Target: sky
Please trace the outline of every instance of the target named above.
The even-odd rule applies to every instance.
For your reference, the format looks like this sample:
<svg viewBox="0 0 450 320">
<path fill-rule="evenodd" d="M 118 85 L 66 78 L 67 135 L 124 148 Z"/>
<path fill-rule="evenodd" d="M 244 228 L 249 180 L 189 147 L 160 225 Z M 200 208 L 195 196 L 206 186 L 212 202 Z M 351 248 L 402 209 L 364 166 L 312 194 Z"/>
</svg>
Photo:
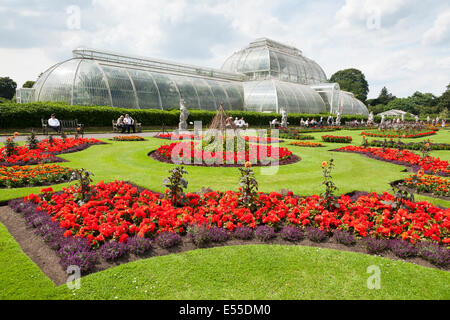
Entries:
<svg viewBox="0 0 450 320">
<path fill-rule="evenodd" d="M 0 0 L 0 77 L 9 76 L 21 87 L 26 80 L 36 80 L 39 74 L 58 62 L 71 58 L 73 48 L 87 47 L 167 60 L 207 67 L 220 68 L 227 58 L 257 38 L 266 37 L 295 47 L 301 50 L 305 56 L 314 60 L 323 68 L 328 78 L 337 71 L 348 68 L 357 68 L 364 73 L 369 84 L 369 98 L 376 98 L 384 85 L 397 97 L 407 97 L 416 91 L 429 92 L 439 96 L 450 82 L 450 3 L 446 0 L 226 0 L 71 0 Z"/>
</svg>

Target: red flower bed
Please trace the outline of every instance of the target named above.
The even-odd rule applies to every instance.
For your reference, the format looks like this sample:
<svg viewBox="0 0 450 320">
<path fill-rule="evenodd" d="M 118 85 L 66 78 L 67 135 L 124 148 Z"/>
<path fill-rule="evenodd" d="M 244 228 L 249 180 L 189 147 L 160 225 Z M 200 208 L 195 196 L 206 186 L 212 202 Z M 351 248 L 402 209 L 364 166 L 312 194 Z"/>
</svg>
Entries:
<svg viewBox="0 0 450 320">
<path fill-rule="evenodd" d="M 157 138 L 173 140 L 180 140 L 184 139 L 197 140 L 201 140 L 202 138 L 202 136 L 195 136 L 192 134 L 180 134 L 169 133 L 165 134 L 160 134 L 155 137 Z"/>
<path fill-rule="evenodd" d="M 169 161 L 179 160 L 178 161 L 183 160 L 183 163 L 194 163 L 196 159 L 207 164 L 214 163 L 221 163 L 231 162 L 235 164 L 240 163 L 244 164 L 247 160 L 254 164 L 259 164 L 274 157 L 278 152 L 278 160 L 283 160 L 289 158 L 293 153 L 286 148 L 281 148 L 269 146 L 249 145 L 249 149 L 245 151 L 230 151 L 216 152 L 206 151 L 198 147 L 199 142 L 189 141 L 185 142 L 177 142 L 167 145 L 160 146 L 157 150 L 159 154 Z M 174 160 L 173 156 L 174 154 L 178 155 Z"/>
<path fill-rule="evenodd" d="M 360 134 L 363 135 L 373 137 L 379 137 L 398 138 L 418 138 L 422 137 L 436 134 L 436 131 L 432 131 L 419 133 L 409 134 L 388 134 L 382 133 L 364 132 L 364 131 Z"/>
<path fill-rule="evenodd" d="M 329 135 L 325 135 L 321 137 L 324 142 L 342 143 L 349 143 L 353 140 L 352 139 L 350 136 L 337 136 Z"/>
<path fill-rule="evenodd" d="M 415 171 L 422 169 L 425 173 L 430 172 L 434 174 L 446 176 L 450 173 L 449 161 L 440 160 L 440 158 L 428 157 L 422 157 L 407 150 L 402 150 L 386 148 L 387 149 L 377 148 L 367 148 L 360 146 L 346 146 L 336 150 L 336 151 L 351 152 L 359 153 L 368 155 L 376 159 L 392 162 L 403 165 L 412 166 Z"/>
<path fill-rule="evenodd" d="M 51 188 L 44 189 L 44 199 L 37 195 L 26 196 L 24 200 L 39 203 L 38 210 L 46 212 L 66 230 L 64 235 L 85 238 L 95 247 L 110 241 L 126 242 L 129 236 L 152 237 L 164 231 L 184 234 L 189 225 L 202 225 L 233 230 L 237 227 L 245 226 L 253 228 L 259 225 L 269 225 L 277 229 L 285 225 L 304 226 L 314 226 L 326 231 L 340 229 L 353 232 L 356 236 L 379 238 L 397 238 L 414 242 L 421 240 L 430 240 L 440 243 L 450 243 L 449 233 L 450 229 L 450 209 L 440 209 L 426 202 L 413 202 L 402 200 L 402 207 L 397 206 L 394 197 L 386 192 L 381 195 L 374 193 L 361 196 L 353 203 L 349 196 L 342 195 L 338 200 L 339 208 L 329 211 L 323 207 L 324 199 L 315 195 L 304 198 L 296 197 L 290 192 L 285 196 L 275 192 L 268 194 L 258 193 L 256 201 L 256 210 L 252 212 L 240 202 L 240 192 L 211 192 L 201 195 L 188 193 L 183 207 L 173 207 L 171 201 L 160 198 L 160 195 L 147 190 L 139 191 L 134 187 L 121 181 L 106 183 L 100 182 L 95 186 L 92 198 L 86 203 L 79 205 L 76 201 L 75 194 L 81 191 L 74 187 L 65 188 L 62 193 L 53 193 Z"/>
<path fill-rule="evenodd" d="M 9 157 L 6 156 L 4 151 L 5 147 L 0 148 L 0 165 L 8 166 L 15 165 L 29 165 L 47 162 L 53 162 L 57 161 L 54 155 L 71 152 L 80 151 L 90 146 L 90 145 L 104 143 L 96 139 L 80 138 L 77 139 L 73 138 L 68 138 L 64 139 L 54 139 L 52 144 L 46 139 L 39 142 L 36 149 L 29 149 L 27 145 L 14 147 L 15 153 Z"/>
<path fill-rule="evenodd" d="M 145 138 L 138 136 L 116 136 L 112 138 L 115 141 L 145 141 Z"/>
</svg>

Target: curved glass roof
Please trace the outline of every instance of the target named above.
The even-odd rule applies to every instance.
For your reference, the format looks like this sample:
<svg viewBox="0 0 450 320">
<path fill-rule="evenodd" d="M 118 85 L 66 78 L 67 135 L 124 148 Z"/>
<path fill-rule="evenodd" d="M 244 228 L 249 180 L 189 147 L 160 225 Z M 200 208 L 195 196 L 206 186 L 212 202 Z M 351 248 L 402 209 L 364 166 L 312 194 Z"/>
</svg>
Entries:
<svg viewBox="0 0 450 320">
<path fill-rule="evenodd" d="M 125 65 L 107 61 L 81 58 L 74 58 L 56 65 L 47 70 L 38 80 L 35 85 L 35 96 L 37 101 L 55 101 L 78 105 L 100 105 L 129 108 L 146 109 L 160 109 L 177 108 L 181 99 L 185 99 L 187 108 L 209 110 L 216 110 L 220 104 L 224 102 L 224 108 L 242 110 L 244 102 L 243 88 L 241 82 L 215 78 L 199 77 L 183 74 L 165 73 L 140 66 Z"/>
<path fill-rule="evenodd" d="M 344 91 L 339 91 L 339 96 L 338 101 L 337 108 L 331 111 L 331 113 L 337 114 L 338 110 L 342 115 L 347 114 L 356 114 L 363 115 L 367 116 L 369 113 L 367 107 L 360 100 L 356 99 L 352 93 Z"/>
<path fill-rule="evenodd" d="M 308 86 L 304 85 L 286 82 L 273 79 L 271 80 L 253 81 L 244 83 L 245 101 L 245 109 L 250 111 L 267 112 L 273 112 L 278 113 L 284 108 L 288 113 L 309 113 L 316 114 L 329 111 L 319 94 Z"/>
<path fill-rule="evenodd" d="M 251 80 L 276 79 L 303 84 L 315 84 L 327 82 L 326 76 L 322 68 L 314 61 L 302 55 L 301 51 L 293 47 L 284 45 L 269 39 L 263 38 L 253 42 L 246 48 L 235 53 L 225 61 L 222 67 L 222 71 L 243 73 Z"/>
</svg>

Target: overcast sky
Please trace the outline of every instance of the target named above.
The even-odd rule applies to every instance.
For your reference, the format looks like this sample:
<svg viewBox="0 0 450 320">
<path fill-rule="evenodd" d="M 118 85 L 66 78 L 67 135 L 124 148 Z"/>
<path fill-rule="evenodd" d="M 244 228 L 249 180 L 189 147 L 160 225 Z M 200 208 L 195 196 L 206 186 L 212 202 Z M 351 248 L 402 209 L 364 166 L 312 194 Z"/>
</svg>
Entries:
<svg viewBox="0 0 450 320">
<path fill-rule="evenodd" d="M 0 0 L 0 76 L 10 76 L 21 86 L 27 80 L 35 80 L 39 74 L 54 64 L 71 57 L 73 49 L 81 46 L 151 57 L 208 67 L 220 68 L 226 58 L 256 38 L 265 37 L 297 47 L 307 56 L 320 64 L 329 78 L 336 71 L 352 67 L 359 69 L 365 74 L 370 86 L 369 98 L 376 97 L 384 85 L 397 97 L 410 96 L 414 91 L 429 92 L 439 96 L 450 82 L 450 6 L 448 0 L 277 0 L 222 0 L 218 1 L 180 0 L 85 0 L 78 1 L 46 0 Z"/>
</svg>

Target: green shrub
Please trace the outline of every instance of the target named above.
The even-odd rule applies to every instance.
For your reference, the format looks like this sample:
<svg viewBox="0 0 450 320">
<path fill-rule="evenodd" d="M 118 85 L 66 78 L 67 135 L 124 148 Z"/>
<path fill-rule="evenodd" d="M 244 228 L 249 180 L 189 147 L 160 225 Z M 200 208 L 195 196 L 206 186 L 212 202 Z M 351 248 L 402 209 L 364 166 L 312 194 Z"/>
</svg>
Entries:
<svg viewBox="0 0 450 320">
<path fill-rule="evenodd" d="M 111 120 L 116 120 L 119 116 L 127 113 L 139 122 L 144 126 L 177 126 L 179 122 L 179 110 L 141 109 L 130 109 L 102 106 L 72 106 L 64 103 L 48 102 L 40 102 L 21 104 L 11 102 L 0 104 L 0 127 L 5 128 L 37 128 L 41 127 L 41 118 L 48 119 L 53 112 L 59 120 L 69 120 L 76 119 L 87 127 L 104 127 L 111 126 Z M 243 117 L 245 121 L 254 127 L 262 126 L 267 127 L 274 118 L 281 120 L 281 114 L 231 110 L 226 112 L 234 118 L 239 118 Z M 211 122 L 216 113 L 215 111 L 208 111 L 191 109 L 188 122 L 201 121 L 205 127 Z M 308 119 L 306 118 L 320 120 L 320 117 L 328 118 L 328 114 L 289 114 L 288 121 L 291 126 L 299 125 L 301 118 Z M 356 115 L 342 115 L 342 122 L 348 121 L 366 119 L 367 117 Z"/>
</svg>

